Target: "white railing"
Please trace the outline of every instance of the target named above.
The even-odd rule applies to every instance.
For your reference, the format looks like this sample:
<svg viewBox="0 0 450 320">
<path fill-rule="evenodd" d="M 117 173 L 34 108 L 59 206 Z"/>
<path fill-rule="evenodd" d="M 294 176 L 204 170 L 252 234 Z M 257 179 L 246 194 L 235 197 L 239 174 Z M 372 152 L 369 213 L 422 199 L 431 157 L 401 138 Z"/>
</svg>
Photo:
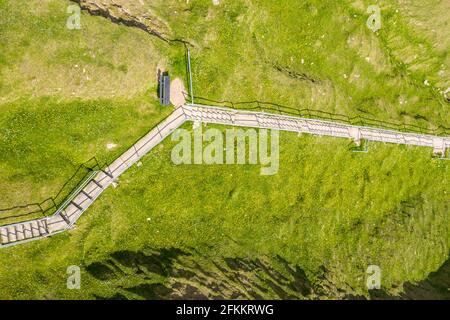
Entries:
<svg viewBox="0 0 450 320">
<path fill-rule="evenodd" d="M 450 137 L 445 137 L 390 130 L 371 127 L 350 125 L 329 121 L 313 119 L 254 111 L 238 110 L 228 108 L 193 104 L 184 106 L 188 120 L 230 125 L 234 126 L 251 127 L 308 133 L 316 135 L 322 135 L 352 139 L 358 141 L 362 139 L 381 142 L 390 143 L 431 147 L 438 151 L 445 151 L 445 149 L 450 147 Z"/>
</svg>

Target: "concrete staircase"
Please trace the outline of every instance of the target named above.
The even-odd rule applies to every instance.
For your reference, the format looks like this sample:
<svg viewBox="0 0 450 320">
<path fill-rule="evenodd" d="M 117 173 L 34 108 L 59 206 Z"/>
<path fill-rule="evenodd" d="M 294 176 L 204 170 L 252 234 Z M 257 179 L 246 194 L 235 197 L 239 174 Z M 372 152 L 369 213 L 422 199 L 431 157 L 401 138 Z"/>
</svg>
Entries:
<svg viewBox="0 0 450 320">
<path fill-rule="evenodd" d="M 43 218 L 43 219 L 28 221 L 16 224 L 13 224 L 0 227 L 0 245 L 5 246 L 15 244 L 19 242 L 29 241 L 45 237 L 49 235 L 49 231 L 47 222 L 47 218 Z"/>
<path fill-rule="evenodd" d="M 442 137 L 358 126 L 349 125 L 327 121 L 241 110 L 208 106 L 188 104 L 177 108 L 174 112 L 107 167 L 100 171 L 94 171 L 66 200 L 52 216 L 4 226 L 0 226 L 0 248 L 43 238 L 71 229 L 84 212 L 121 174 L 138 161 L 185 122 L 189 121 L 220 124 L 242 127 L 250 127 L 279 130 L 337 137 L 351 139 L 358 143 L 362 139 L 390 143 L 432 147 L 436 153 L 445 154 L 446 149 L 450 148 L 450 137 Z"/>
<path fill-rule="evenodd" d="M 64 201 L 53 215 L 48 217 L 0 227 L 1 235 L 0 248 L 35 240 L 60 233 L 73 228 L 76 222 L 81 216 L 107 188 L 115 182 L 117 178 L 131 166 L 137 162 L 187 120 L 182 108 L 178 108 L 167 118 L 159 124 L 135 144 L 112 163 L 102 170 L 98 171 L 93 171 L 77 189 Z"/>
</svg>

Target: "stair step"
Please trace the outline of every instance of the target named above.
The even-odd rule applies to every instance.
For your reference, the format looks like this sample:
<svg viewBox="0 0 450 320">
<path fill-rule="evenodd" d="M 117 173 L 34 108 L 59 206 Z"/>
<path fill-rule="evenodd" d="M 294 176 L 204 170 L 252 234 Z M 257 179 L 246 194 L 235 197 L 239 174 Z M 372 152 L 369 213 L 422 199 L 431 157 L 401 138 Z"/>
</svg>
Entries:
<svg viewBox="0 0 450 320">
<path fill-rule="evenodd" d="M 3 228 L 0 228 L 0 240 L 2 244 L 7 244 L 9 241 L 7 234 L 7 230 L 4 226 Z"/>
<path fill-rule="evenodd" d="M 16 234 L 17 241 L 24 240 L 25 238 L 23 228 L 23 224 L 19 224 L 15 226 Z"/>
<path fill-rule="evenodd" d="M 39 230 L 38 222 L 36 221 L 32 221 L 30 224 L 30 225 L 32 232 L 33 237 L 38 237 L 40 235 Z"/>
<path fill-rule="evenodd" d="M 38 223 L 39 228 L 39 232 L 41 236 L 46 235 L 48 232 L 46 222 L 46 220 L 39 220 Z"/>
<path fill-rule="evenodd" d="M 97 180 L 93 179 L 92 178 L 92 182 L 93 182 L 99 187 L 102 189 L 103 189 L 103 187 Z"/>
<path fill-rule="evenodd" d="M 78 204 L 73 201 L 71 201 L 71 204 L 77 208 L 78 210 L 83 211 L 83 208 Z"/>
<path fill-rule="evenodd" d="M 32 230 L 31 223 L 26 223 L 27 224 L 24 224 L 23 228 L 24 232 L 24 236 L 26 240 L 27 239 L 34 237 L 33 236 Z"/>
<path fill-rule="evenodd" d="M 30 239 L 48 235 L 48 228 L 46 219 L 41 220 L 29 221 L 13 225 L 5 226 L 0 228 L 0 244 L 5 245 Z"/>
<path fill-rule="evenodd" d="M 83 190 L 81 190 L 81 193 L 86 196 L 89 200 L 92 200 L 93 199 L 88 193 Z"/>
<path fill-rule="evenodd" d="M 8 232 L 8 236 L 9 242 L 13 242 L 17 241 L 16 233 L 15 230 L 14 226 L 8 226 L 7 228 Z"/>
</svg>

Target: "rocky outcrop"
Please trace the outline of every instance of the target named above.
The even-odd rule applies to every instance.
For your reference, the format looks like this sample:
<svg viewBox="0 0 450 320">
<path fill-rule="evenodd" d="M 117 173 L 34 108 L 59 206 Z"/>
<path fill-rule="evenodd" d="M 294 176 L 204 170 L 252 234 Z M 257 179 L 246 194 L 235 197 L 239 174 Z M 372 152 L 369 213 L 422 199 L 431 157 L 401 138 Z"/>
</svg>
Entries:
<svg viewBox="0 0 450 320">
<path fill-rule="evenodd" d="M 71 0 L 74 2 L 79 4 L 82 9 L 87 11 L 93 15 L 102 16 L 110 20 L 115 23 L 119 23 L 128 26 L 138 28 L 167 42 L 169 42 L 171 38 L 171 31 L 169 25 L 152 13 L 150 9 L 143 6 L 144 3 L 139 1 L 113 0 Z"/>
</svg>

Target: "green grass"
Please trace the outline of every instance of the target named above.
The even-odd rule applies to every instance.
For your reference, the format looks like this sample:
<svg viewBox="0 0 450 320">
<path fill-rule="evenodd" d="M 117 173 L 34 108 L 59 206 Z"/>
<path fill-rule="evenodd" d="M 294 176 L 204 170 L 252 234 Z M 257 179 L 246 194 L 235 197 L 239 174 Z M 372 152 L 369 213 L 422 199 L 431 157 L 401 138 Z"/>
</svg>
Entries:
<svg viewBox="0 0 450 320">
<path fill-rule="evenodd" d="M 348 141 L 282 133 L 280 171 L 273 177 L 259 176 L 259 166 L 173 166 L 170 160 L 171 141 L 166 141 L 144 158 L 142 167 L 134 167 L 121 178 L 118 189 L 109 189 L 85 214 L 74 231 L 45 240 L 0 251 L 0 298 L 89 298 L 114 295 L 118 290 L 117 283 L 97 280 L 83 268 L 81 292 L 66 290 L 66 267 L 74 264 L 84 267 L 108 259 L 118 250 L 179 249 L 195 252 L 194 261 L 230 258 L 249 259 L 271 259 L 277 255 L 305 271 L 310 280 L 320 285 L 325 275 L 332 287 L 354 294 L 365 294 L 365 270 L 369 264 L 378 264 L 382 270 L 384 288 L 424 279 L 447 259 L 450 245 L 448 162 L 431 159 L 431 150 L 371 143 L 367 154 L 348 151 Z M 450 85 L 447 78 L 435 75 L 449 66 L 446 23 L 440 18 L 430 19 L 426 9 L 405 2 L 401 4 L 382 2 L 383 27 L 377 35 L 365 27 L 367 1 L 325 3 L 321 1 L 227 1 L 216 7 L 208 0 L 187 3 L 178 1 L 155 1 L 149 8 L 170 26 L 172 37 L 185 39 L 192 43 L 195 95 L 216 99 L 236 101 L 261 100 L 292 106 L 422 125 L 432 128 L 448 124 L 448 108 L 438 90 Z M 56 193 L 79 165 L 95 155 L 100 161 L 111 161 L 171 111 L 157 106 L 155 96 L 157 67 L 167 67 L 173 76 L 185 77 L 184 48 L 180 45 L 169 46 L 142 31 L 116 25 L 103 18 L 82 14 L 82 31 L 71 31 L 65 28 L 67 1 L 29 1 L 25 4 L 0 0 L 0 35 L 3 40 L 0 48 L 0 208 L 42 200 Z M 132 269 L 122 285 L 135 284 L 138 270 Z M 428 21 L 438 34 L 416 25 L 417 21 Z M 170 276 L 151 276 L 153 282 L 171 282 Z M 119 144 L 114 150 L 106 150 L 106 143 Z M 423 84 L 425 78 L 432 84 L 428 87 Z"/>
<path fill-rule="evenodd" d="M 175 37 L 182 38 L 192 43 L 194 91 L 197 95 L 218 100 L 227 100 L 236 102 L 257 100 L 277 103 L 296 108 L 308 108 L 353 116 L 362 115 L 386 121 L 395 121 L 435 128 L 441 125 L 448 128 L 448 106 L 442 93 L 448 88 L 449 46 L 442 48 L 443 34 L 449 35 L 441 18 L 431 19 L 424 13 L 427 9 L 408 4 L 399 4 L 386 1 L 378 2 L 382 10 L 382 28 L 376 35 L 365 26 L 368 15 L 365 11 L 371 1 L 362 1 L 353 5 L 349 1 L 325 2 L 317 0 L 307 1 L 241 1 L 225 2 L 218 6 L 212 6 L 210 1 L 205 0 L 184 4 L 173 1 L 159 9 L 174 29 Z M 414 23 L 416 14 L 423 14 L 422 23 L 430 26 L 434 31 L 432 36 Z M 176 67 L 181 57 L 175 56 L 172 61 Z M 436 1 L 428 1 L 431 8 Z M 429 80 L 430 86 L 424 84 L 424 80 Z"/>
<path fill-rule="evenodd" d="M 435 270 L 446 260 L 450 244 L 448 194 L 450 190 L 446 182 L 450 176 L 448 162 L 430 159 L 429 150 L 371 143 L 369 154 L 349 152 L 348 141 L 281 133 L 280 172 L 271 177 L 259 176 L 259 166 L 200 166 L 190 165 L 174 166 L 169 158 L 173 144 L 169 139 L 145 157 L 141 167 L 134 167 L 120 178 L 118 189 L 108 189 L 83 217 L 75 231 L 36 243 L 2 250 L 0 254 L 4 263 L 1 271 L 2 297 L 15 297 L 92 298 L 94 294 L 113 295 L 114 288 L 83 271 L 83 290 L 75 292 L 65 289 L 65 268 L 72 264 L 84 266 L 108 258 L 110 253 L 122 250 L 140 250 L 147 245 L 155 249 L 166 248 L 195 249 L 198 255 L 204 255 L 211 259 L 222 257 L 238 257 L 255 258 L 280 256 L 290 263 L 301 267 L 312 281 L 319 281 L 325 267 L 327 276 L 337 288 L 351 288 L 358 294 L 365 294 L 365 270 L 369 264 L 379 265 L 383 271 L 382 285 L 388 289 L 405 281 L 419 281 Z M 6 281 L 19 273 L 25 273 L 34 280 L 20 278 L 12 285 Z M 45 294 L 39 283 L 45 283 Z"/>
<path fill-rule="evenodd" d="M 66 21 L 70 15 L 66 13 L 67 5 L 74 4 L 69 1 L 30 1 L 26 3 L 19 3 L 3 0 L 0 4 L 1 19 L 0 24 L 0 32 L 3 40 L 0 46 L 1 57 L 0 66 L 1 83 L 0 90 L 0 104 L 13 101 L 18 98 L 37 99 L 44 96 L 51 96 L 61 100 L 84 99 L 127 99 L 139 95 L 156 85 L 157 66 L 164 67 L 166 59 L 156 47 L 162 44 L 142 31 L 116 25 L 98 17 L 93 17 L 83 11 L 81 18 L 81 30 L 70 30 L 66 28 Z"/>
<path fill-rule="evenodd" d="M 81 164 L 96 156 L 101 163 L 110 162 L 169 113 L 169 109 L 160 108 L 156 98 L 156 71 L 158 65 L 164 66 L 164 59 L 155 48 L 155 40 L 143 32 L 109 23 L 103 19 L 83 13 L 81 18 L 82 30 L 68 30 L 66 26 L 68 1 L 33 1 L 23 3 L 0 1 L 0 32 L 2 36 L 0 67 L 0 159 L 0 188 L 2 195 L 0 202 L 0 209 L 31 203 L 35 203 L 56 195 L 59 190 Z M 109 143 L 118 144 L 116 148 L 109 150 L 105 147 Z M 2 213 L 1 217 L 14 214 Z"/>
<path fill-rule="evenodd" d="M 0 132 L 0 172 L 2 197 L 0 201 L 0 207 L 4 208 L 42 201 L 48 197 L 55 196 L 59 190 L 80 165 L 95 156 L 101 165 L 111 162 L 167 115 L 171 110 L 154 106 L 158 103 L 145 96 L 124 100 L 74 100 L 70 102 L 56 102 L 51 99 L 42 99 L 38 101 L 21 100 L 4 106 L 6 110 L 0 116 L 1 127 Z M 111 150 L 106 147 L 111 143 L 118 145 Z"/>
</svg>

